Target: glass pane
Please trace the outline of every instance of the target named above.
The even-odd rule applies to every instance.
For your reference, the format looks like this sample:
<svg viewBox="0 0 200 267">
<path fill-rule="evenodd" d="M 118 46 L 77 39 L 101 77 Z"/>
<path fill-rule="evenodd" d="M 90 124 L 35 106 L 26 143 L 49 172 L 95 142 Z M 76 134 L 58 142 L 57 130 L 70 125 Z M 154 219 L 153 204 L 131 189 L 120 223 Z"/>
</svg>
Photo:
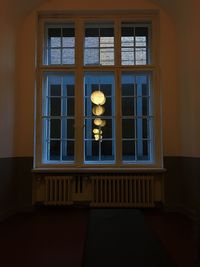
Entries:
<svg viewBox="0 0 200 267">
<path fill-rule="evenodd" d="M 142 122 L 142 138 L 145 139 L 149 138 L 150 137 L 149 134 L 149 123 L 147 119 L 143 119 Z"/>
<path fill-rule="evenodd" d="M 122 48 L 122 56 L 121 61 L 122 59 L 122 65 L 134 65 L 134 60 L 135 58 L 134 53 L 134 49 L 132 48 Z"/>
<path fill-rule="evenodd" d="M 58 64 L 61 64 L 61 49 L 50 49 L 49 62 L 49 64 L 56 64 L 54 65 Z"/>
<path fill-rule="evenodd" d="M 114 140 L 114 106 L 113 101 L 115 101 L 114 96 L 114 74 L 106 72 L 98 73 L 90 72 L 92 73 L 86 73 L 85 78 L 85 95 L 84 100 L 85 106 L 84 111 L 85 117 L 85 148 L 87 148 L 85 158 L 89 162 L 91 157 L 92 162 L 93 161 L 97 160 L 95 153 L 94 158 L 92 160 L 92 152 L 95 146 L 98 153 L 99 160 L 105 161 L 110 160 L 114 158 L 114 146 L 110 139 Z M 91 101 L 91 96 L 92 92 L 100 90 L 104 94 L 105 98 L 105 103 L 101 105 L 95 104 Z M 94 110 L 95 107 L 101 107 L 105 112 L 101 114 L 96 114 Z M 107 145 L 108 151 L 103 154 L 102 149 L 102 143 L 106 141 L 110 141 L 103 144 L 103 150 Z M 97 145 L 92 143 L 93 142 L 99 143 L 98 151 L 97 148 Z M 92 131 L 95 129 L 96 133 Z M 111 154 L 111 149 L 113 149 Z M 91 155 L 89 157 L 89 152 Z M 87 140 L 92 139 L 94 140 Z"/>
<path fill-rule="evenodd" d="M 58 85 L 51 85 L 50 88 L 50 96 L 61 96 L 61 85 L 60 84 Z"/>
<path fill-rule="evenodd" d="M 75 45 L 75 33 L 74 28 L 63 28 L 62 30 L 63 34 L 62 43 L 63 47 L 74 47 Z"/>
<path fill-rule="evenodd" d="M 135 112 L 134 109 L 134 101 L 135 101 L 134 97 L 123 97 L 122 100 L 122 116 L 134 116 Z"/>
<path fill-rule="evenodd" d="M 106 101 L 104 105 L 105 111 L 103 115 L 106 116 L 112 116 L 112 100 L 109 96 L 108 98 L 107 96 Z"/>
<path fill-rule="evenodd" d="M 125 161 L 131 161 L 135 160 L 135 142 L 133 141 L 125 141 L 125 139 L 122 143 L 122 154 L 123 152 L 122 159 Z"/>
<path fill-rule="evenodd" d="M 121 34 L 121 57 L 122 65 L 143 65 L 148 64 L 147 52 L 148 50 L 148 27 L 146 26 L 138 26 L 138 24 L 130 23 L 132 22 L 122 23 Z"/>
<path fill-rule="evenodd" d="M 100 46 L 101 48 L 110 47 L 114 47 L 114 37 L 100 37 Z"/>
<path fill-rule="evenodd" d="M 100 65 L 114 65 L 114 48 L 101 48 L 100 51 Z"/>
<path fill-rule="evenodd" d="M 84 56 L 84 64 L 87 65 L 99 65 L 99 49 L 85 49 Z"/>
<path fill-rule="evenodd" d="M 143 97 L 142 100 L 142 112 L 143 116 L 145 116 L 149 115 L 149 98 L 147 97 Z"/>
<path fill-rule="evenodd" d="M 74 139 L 75 135 L 74 137 L 74 119 L 63 119 L 62 122 L 62 138 L 65 139 Z"/>
<path fill-rule="evenodd" d="M 65 161 L 73 161 L 74 159 L 74 141 L 63 141 L 62 144 L 62 160 Z"/>
<path fill-rule="evenodd" d="M 137 156 L 138 160 L 149 160 L 150 158 L 150 142 L 145 140 L 146 141 L 142 140 L 138 140 L 137 143 L 137 148 L 138 154 Z"/>
<path fill-rule="evenodd" d="M 114 136 L 114 123 L 112 119 L 105 119 L 106 123 L 106 124 L 105 126 L 101 128 L 102 132 L 103 139 L 106 138 L 113 138 Z"/>
<path fill-rule="evenodd" d="M 114 154 L 113 156 L 114 149 L 113 145 L 114 145 L 112 140 L 106 141 L 108 140 L 102 140 L 104 141 L 100 142 L 101 148 L 101 160 L 103 161 L 110 160 L 114 160 Z"/>
<path fill-rule="evenodd" d="M 51 47 L 61 47 L 61 29 L 59 28 L 49 28 L 48 31 L 48 46 Z"/>
<path fill-rule="evenodd" d="M 65 25 L 61 25 L 54 28 L 47 25 L 47 40 L 45 48 L 46 49 L 45 54 L 44 52 L 45 57 L 44 59 L 46 64 L 53 65 L 70 64 L 74 64 L 75 62 L 75 53 L 74 49 L 75 45 L 75 34 L 73 26 L 67 27 Z"/>
<path fill-rule="evenodd" d="M 92 23 L 94 24 L 86 24 L 85 35 L 84 48 L 85 46 L 84 53 L 84 64 L 87 65 L 114 65 L 114 31 L 113 26 L 107 25 L 96 24 Z"/>
<path fill-rule="evenodd" d="M 60 116 L 61 114 L 61 99 L 59 98 L 51 98 L 50 101 L 50 115 L 53 116 Z"/>
<path fill-rule="evenodd" d="M 60 160 L 60 141 L 51 141 L 50 144 L 50 160 Z"/>
<path fill-rule="evenodd" d="M 124 38 L 122 35 L 121 40 L 121 46 L 124 47 L 133 47 L 134 45 L 134 37 L 129 36 L 129 37 L 124 36 Z"/>
<path fill-rule="evenodd" d="M 147 57 L 146 48 L 136 48 L 136 65 L 143 65 L 147 64 Z"/>
<path fill-rule="evenodd" d="M 69 98 L 65 99 L 64 97 L 63 102 L 63 115 L 68 116 L 74 116 L 74 98 Z"/>
<path fill-rule="evenodd" d="M 98 37 L 99 35 L 99 28 L 88 28 L 88 26 L 85 30 L 85 36 L 88 37 Z"/>
<path fill-rule="evenodd" d="M 63 43 L 63 47 L 69 47 L 70 48 L 75 47 L 75 38 L 73 37 L 63 37 L 62 41 Z"/>
<path fill-rule="evenodd" d="M 50 133 L 50 138 L 60 138 L 61 130 L 61 121 L 57 119 L 53 119 L 51 120 Z"/>
<path fill-rule="evenodd" d="M 135 138 L 135 120 L 131 119 L 122 119 L 122 136 L 123 140 L 125 138 Z"/>
<path fill-rule="evenodd" d="M 71 48 L 67 48 L 69 49 L 63 49 L 62 52 L 62 63 L 65 64 L 75 64 L 75 49 Z"/>
<path fill-rule="evenodd" d="M 88 161 L 98 161 L 99 159 L 99 143 L 101 142 L 97 141 L 89 140 L 91 141 L 85 141 L 85 160 Z"/>
<path fill-rule="evenodd" d="M 98 128 L 99 130 L 99 127 L 97 127 L 93 124 L 93 120 L 91 119 L 86 119 L 85 122 L 85 139 L 92 139 L 93 137 L 93 130 L 94 128 Z"/>
<path fill-rule="evenodd" d="M 85 37 L 85 48 L 98 48 L 99 46 L 99 37 Z"/>
<path fill-rule="evenodd" d="M 123 82 L 122 87 L 122 96 L 134 96 L 135 95 L 134 90 L 134 84 L 130 84 L 132 83 L 124 84 Z"/>
<path fill-rule="evenodd" d="M 110 84 L 102 84 L 100 85 L 100 89 L 104 94 L 106 96 L 111 96 L 112 94 L 112 85 Z"/>
</svg>

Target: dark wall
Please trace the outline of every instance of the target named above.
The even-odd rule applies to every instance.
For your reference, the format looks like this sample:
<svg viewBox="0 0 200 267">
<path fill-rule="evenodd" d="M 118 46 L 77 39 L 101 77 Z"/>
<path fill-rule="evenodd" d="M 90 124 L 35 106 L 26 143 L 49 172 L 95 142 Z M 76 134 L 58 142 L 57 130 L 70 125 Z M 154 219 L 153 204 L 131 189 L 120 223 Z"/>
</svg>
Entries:
<svg viewBox="0 0 200 267">
<path fill-rule="evenodd" d="M 32 177 L 31 173 L 33 158 L 31 157 L 24 157 L 22 158 L 1 158 L 0 161 L 0 220 L 18 211 L 25 210 L 31 207 L 32 183 Z"/>
<path fill-rule="evenodd" d="M 200 162 L 200 158 L 180 157 L 164 157 L 164 165 L 167 170 L 165 178 L 165 192 L 166 204 L 167 208 L 174 210 L 179 210 L 187 214 L 192 217 L 196 216 L 196 212 L 200 205 L 200 168 L 199 170 Z"/>
<path fill-rule="evenodd" d="M 199 169 L 200 163 L 200 158 L 178 157 L 164 157 L 164 167 L 167 169 L 165 177 L 165 207 L 170 210 L 179 211 L 183 212 L 191 216 L 195 216 L 195 212 L 200 205 L 200 173 Z M 8 215 L 14 212 L 24 210 L 31 208 L 32 190 L 32 176 L 31 172 L 33 161 L 33 157 L 19 157 L 17 158 L 10 158 L 0 159 L 0 218 Z"/>
</svg>

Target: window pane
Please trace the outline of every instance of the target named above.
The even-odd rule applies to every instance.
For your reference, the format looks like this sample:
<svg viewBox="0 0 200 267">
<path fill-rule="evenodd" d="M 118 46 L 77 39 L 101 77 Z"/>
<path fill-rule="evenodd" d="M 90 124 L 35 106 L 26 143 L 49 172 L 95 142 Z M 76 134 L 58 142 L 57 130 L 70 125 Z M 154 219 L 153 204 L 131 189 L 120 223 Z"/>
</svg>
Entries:
<svg viewBox="0 0 200 267">
<path fill-rule="evenodd" d="M 63 49 L 62 52 L 62 63 L 65 64 L 75 64 L 75 49 L 71 48 L 67 49 Z"/>
<path fill-rule="evenodd" d="M 53 65 L 54 63 L 54 65 L 58 65 L 61 64 L 61 49 L 50 49 L 49 52 L 50 52 L 49 57 L 49 63 Z"/>
<path fill-rule="evenodd" d="M 134 96 L 135 95 L 134 88 L 134 84 L 132 83 L 128 83 L 124 84 L 123 82 L 122 87 L 122 96 Z"/>
<path fill-rule="evenodd" d="M 56 119 L 52 119 L 51 121 L 50 119 L 51 124 L 50 129 L 50 138 L 60 138 L 61 136 L 60 137 L 61 131 L 61 121 Z"/>
<path fill-rule="evenodd" d="M 123 141 L 122 144 L 122 154 L 123 152 L 122 159 L 125 161 L 134 161 L 135 159 L 135 142 L 131 140 L 132 141 Z"/>
<path fill-rule="evenodd" d="M 59 98 L 51 98 L 50 101 L 50 115 L 53 116 L 60 116 L 61 114 L 61 99 Z"/>
<path fill-rule="evenodd" d="M 148 60 L 148 54 L 149 46 L 148 42 L 149 34 L 148 26 L 144 26 L 132 23 L 129 23 L 125 22 L 127 23 L 122 23 L 121 32 L 121 64 L 124 65 L 145 65 L 149 63 Z"/>
<path fill-rule="evenodd" d="M 99 49 L 93 49 L 89 48 L 91 49 L 85 49 L 84 56 L 84 61 L 85 65 L 99 65 Z"/>
<path fill-rule="evenodd" d="M 85 74 L 85 93 L 84 102 L 85 124 L 85 160 L 88 162 L 93 161 L 105 161 L 114 159 L 114 123 L 115 125 L 114 117 L 115 113 L 114 106 L 115 99 L 114 98 L 114 74 L 107 72 L 102 72 L 98 73 L 93 72 Z M 103 92 L 105 99 L 101 105 L 96 104 L 91 101 L 91 96 L 96 90 L 97 94 L 100 90 L 101 95 Z M 94 108 L 98 108 L 96 107 L 103 109 L 103 113 L 97 114 Z M 94 158 L 92 153 L 94 152 Z"/>
<path fill-rule="evenodd" d="M 134 65 L 135 60 L 135 56 L 133 48 L 122 48 L 122 65 Z"/>
<path fill-rule="evenodd" d="M 151 77 L 148 73 L 124 72 L 121 79 L 122 81 L 122 120 L 122 136 L 123 158 L 124 161 L 131 161 L 131 157 L 135 161 L 139 161 L 150 160 L 152 156 L 152 151 L 151 147 L 152 143 L 152 132 L 151 134 L 152 125 L 150 122 L 152 121 L 152 117 L 150 115 L 150 77 Z M 132 152 L 131 148 L 127 148 L 129 143 L 131 147 L 131 142 L 135 143 L 134 144 L 134 157 L 132 157 Z"/>
<path fill-rule="evenodd" d="M 65 161 L 73 161 L 74 159 L 74 141 L 63 141 L 62 144 L 62 160 Z"/>
<path fill-rule="evenodd" d="M 137 156 L 138 160 L 149 160 L 150 158 L 150 142 L 145 140 L 146 141 L 142 140 L 138 140 L 137 143 L 137 148 L 138 154 Z"/>
<path fill-rule="evenodd" d="M 62 138 L 65 139 L 74 139 L 75 135 L 74 137 L 74 119 L 63 119 L 62 122 Z"/>
<path fill-rule="evenodd" d="M 144 48 L 137 48 L 135 49 L 136 53 L 136 65 L 143 65 L 147 64 L 146 59 L 146 55 L 147 57 L 146 53 L 146 49 Z"/>
<path fill-rule="evenodd" d="M 88 161 L 99 161 L 99 142 L 91 140 L 89 141 L 85 141 L 85 160 Z"/>
<path fill-rule="evenodd" d="M 110 160 L 114 160 L 114 153 L 113 155 L 114 149 L 114 145 L 112 140 L 103 140 L 101 143 L 101 160 L 103 161 Z"/>
<path fill-rule="evenodd" d="M 122 100 L 122 115 L 125 116 L 132 116 L 135 114 L 134 105 L 135 107 L 134 102 L 135 101 L 134 97 L 123 97 Z"/>
<path fill-rule="evenodd" d="M 114 65 L 114 29 L 112 24 L 86 24 L 85 29 L 84 51 L 84 64 L 87 65 Z"/>
<path fill-rule="evenodd" d="M 60 160 L 60 141 L 51 141 L 50 144 L 50 160 Z"/>
<path fill-rule="evenodd" d="M 50 96 L 60 96 L 61 94 L 61 86 L 59 85 L 51 85 L 50 89 L 51 93 L 50 91 Z"/>
<path fill-rule="evenodd" d="M 128 138 L 135 138 L 135 120 L 131 119 L 122 119 L 122 137 L 123 139 Z"/>
<path fill-rule="evenodd" d="M 49 72 L 44 75 L 44 81 L 43 100 L 44 104 L 43 109 L 44 128 L 43 133 L 43 140 L 44 146 L 43 159 L 48 161 L 54 160 L 58 161 L 67 160 L 71 161 L 74 157 L 74 140 L 75 136 L 74 129 L 74 75 L 71 73 L 57 73 Z"/>
<path fill-rule="evenodd" d="M 48 46 L 51 47 L 61 47 L 61 29 L 59 28 L 49 28 L 48 31 Z"/>
<path fill-rule="evenodd" d="M 44 61 L 45 64 L 50 65 L 75 64 L 75 33 L 73 24 L 68 24 L 67 26 L 65 25 L 57 25 L 57 27 L 54 26 L 46 25 L 47 30 L 47 34 L 45 46 Z"/>
</svg>

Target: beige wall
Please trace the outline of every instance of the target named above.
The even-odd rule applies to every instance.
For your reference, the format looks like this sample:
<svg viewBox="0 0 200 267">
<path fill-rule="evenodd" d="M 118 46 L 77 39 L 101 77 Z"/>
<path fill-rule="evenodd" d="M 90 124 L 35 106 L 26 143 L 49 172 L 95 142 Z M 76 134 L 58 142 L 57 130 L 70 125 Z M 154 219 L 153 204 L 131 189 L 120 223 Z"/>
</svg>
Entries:
<svg viewBox="0 0 200 267">
<path fill-rule="evenodd" d="M 180 11 L 180 16 L 178 22 L 178 30 L 180 38 L 180 78 L 181 98 L 182 126 L 181 130 L 182 142 L 182 154 L 195 157 L 200 157 L 200 106 L 199 102 L 200 98 L 200 69 L 199 71 L 200 54 L 199 50 L 200 46 L 200 36 L 199 32 L 200 26 L 200 18 L 199 14 L 200 6 L 200 2 L 197 0 L 193 0 L 191 1 L 187 1 Z M 182 16 L 185 19 L 181 19 Z"/>
<path fill-rule="evenodd" d="M 11 14 L 9 5 L 2 2 L 0 12 L 0 60 L 0 157 L 13 157 L 14 131 L 14 121 L 15 93 L 15 59 L 16 29 L 14 26 L 14 22 Z"/>
<path fill-rule="evenodd" d="M 21 0 L 19 6 L 19 1 L 15 1 L 8 0 L 2 2 L 1 7 L 0 49 L 0 153 L 0 157 L 23 156 L 33 156 L 33 150 L 34 108 L 35 62 L 35 33 L 36 29 L 35 16 L 37 10 L 67 10 L 100 9 L 104 10 L 108 9 L 160 9 L 161 19 L 161 58 L 161 86 L 163 98 L 163 143 L 165 156 L 183 156 L 200 157 L 200 124 L 198 118 L 200 111 L 199 101 L 200 97 L 198 67 L 199 57 L 200 37 L 197 33 L 200 25 L 200 20 L 197 12 L 200 7 L 200 2 L 196 0 L 159 1 L 155 0 L 150 1 L 132 0 L 117 1 L 111 0 L 94 1 L 90 0 L 83 1 L 79 0 L 73 1 L 45 1 L 41 0 L 27 1 Z M 165 7 L 161 8 L 154 3 L 159 2 Z M 43 2 L 43 4 L 34 9 L 37 4 Z M 172 18 L 168 15 L 167 11 L 171 11 Z M 15 29 L 18 24 L 18 31 Z M 17 47 L 16 44 L 16 34 L 17 36 Z"/>
<path fill-rule="evenodd" d="M 36 11 L 41 10 L 84 10 L 93 9 L 112 10 L 114 6 L 117 9 L 121 10 L 126 9 L 159 9 L 159 7 L 148 1 L 130 1 L 126 0 L 120 3 L 113 0 L 109 1 L 101 1 L 95 2 L 90 0 L 84 1 L 78 0 L 76 1 L 71 1 L 66 4 L 66 1 L 47 1 L 29 14 L 24 20 L 20 30 L 18 56 L 18 79 L 16 116 L 18 125 L 15 136 L 15 152 L 16 156 L 29 156 L 33 155 L 33 121 L 34 77 L 35 73 L 34 68 L 35 42 L 36 23 L 35 22 Z M 180 155 L 180 138 L 179 111 L 180 107 L 179 98 L 179 91 L 177 79 L 177 53 L 176 42 L 177 44 L 175 29 L 172 21 L 165 11 L 160 8 L 161 30 L 161 69 L 161 86 L 163 94 L 163 125 L 164 151 L 165 155 Z M 21 126 L 26 125 L 26 127 Z"/>
</svg>

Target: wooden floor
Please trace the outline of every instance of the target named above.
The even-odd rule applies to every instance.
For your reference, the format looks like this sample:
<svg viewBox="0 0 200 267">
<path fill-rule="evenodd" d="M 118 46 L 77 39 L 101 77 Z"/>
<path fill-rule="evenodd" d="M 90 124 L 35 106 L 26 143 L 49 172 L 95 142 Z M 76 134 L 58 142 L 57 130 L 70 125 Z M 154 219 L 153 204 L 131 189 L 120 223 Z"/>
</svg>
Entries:
<svg viewBox="0 0 200 267">
<path fill-rule="evenodd" d="M 19 214 L 0 223 L 0 267 L 16 267 L 14 266 L 27 267 L 81 267 L 83 255 L 89 209 L 77 208 L 66 208 L 64 209 L 52 208 L 50 209 L 38 209 L 31 213 L 25 214 Z M 173 213 L 165 213 L 161 211 L 152 211 L 144 211 L 145 220 L 154 233 L 156 238 L 158 238 L 177 267 L 187 267 L 200 266 L 200 264 L 195 261 L 197 257 L 197 250 L 194 232 L 194 225 L 189 219 L 182 215 Z"/>
</svg>

